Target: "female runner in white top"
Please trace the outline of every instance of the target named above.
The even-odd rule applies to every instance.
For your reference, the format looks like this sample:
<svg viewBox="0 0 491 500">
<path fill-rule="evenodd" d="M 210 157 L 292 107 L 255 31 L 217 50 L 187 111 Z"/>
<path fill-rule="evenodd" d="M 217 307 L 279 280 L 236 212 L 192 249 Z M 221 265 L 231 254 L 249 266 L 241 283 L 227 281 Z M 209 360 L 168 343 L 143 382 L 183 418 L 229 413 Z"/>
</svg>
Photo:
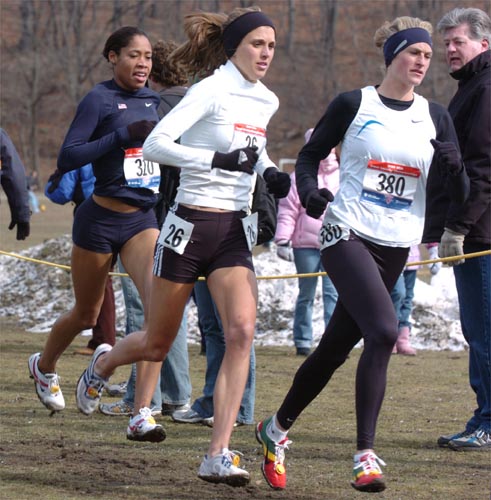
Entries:
<svg viewBox="0 0 491 500">
<path fill-rule="evenodd" d="M 279 172 L 266 153 L 266 126 L 278 107 L 278 98 L 259 81 L 265 76 L 273 57 L 275 46 L 275 30 L 271 21 L 257 9 L 237 9 L 229 16 L 201 13 L 187 18 L 188 49 L 195 50 L 198 40 L 206 40 L 200 54 L 201 72 L 219 67 L 213 74 L 191 87 L 179 104 L 162 119 L 143 146 L 144 159 L 181 168 L 175 212 L 168 215 L 163 225 L 156 249 L 153 283 L 147 332 L 135 333 L 118 342 L 112 351 L 94 358 L 79 382 L 77 394 L 79 408 L 88 415 L 97 404 L 99 388 L 118 366 L 142 359 L 160 361 L 165 357 L 177 333 L 186 302 L 199 275 L 204 275 L 221 317 L 226 343 L 226 351 L 215 385 L 213 435 L 197 475 L 204 480 L 242 486 L 249 482 L 249 473 L 238 466 L 238 456 L 229 451 L 229 443 L 248 374 L 249 358 L 256 320 L 257 288 L 251 253 L 257 231 L 254 215 L 246 218 L 252 185 L 251 174 L 255 171 L 264 178 L 270 192 L 279 197 L 287 196 L 290 185 L 289 174 Z M 137 384 L 137 398 L 149 403 L 154 388 L 147 380 L 144 386 Z M 211 55 L 218 52 L 221 65 L 210 63 Z M 207 35 L 198 37 L 206 28 Z M 190 61 L 198 59 L 191 54 Z"/>
</svg>

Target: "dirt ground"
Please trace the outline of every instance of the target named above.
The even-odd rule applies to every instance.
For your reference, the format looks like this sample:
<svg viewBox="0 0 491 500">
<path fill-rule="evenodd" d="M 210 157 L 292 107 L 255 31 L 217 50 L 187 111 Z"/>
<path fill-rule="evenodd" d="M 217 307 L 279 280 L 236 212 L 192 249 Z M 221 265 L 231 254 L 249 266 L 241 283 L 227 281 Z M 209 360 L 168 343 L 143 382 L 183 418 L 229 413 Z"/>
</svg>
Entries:
<svg viewBox="0 0 491 500">
<path fill-rule="evenodd" d="M 243 453 L 241 464 L 252 474 L 248 487 L 238 488 L 202 482 L 197 477 L 197 470 L 208 445 L 212 430 L 202 425 L 176 424 L 167 417 L 157 417 L 167 430 L 167 439 L 161 444 L 133 443 L 125 438 L 126 418 L 102 416 L 99 412 L 88 418 L 76 411 L 74 393 L 78 377 L 88 363 L 88 358 L 71 354 L 73 350 L 86 344 L 86 338 L 79 336 L 60 360 L 58 366 L 67 406 L 63 412 L 51 415 L 37 400 L 26 366 L 29 355 L 43 347 L 45 334 L 29 334 L 2 319 L 0 342 L 0 498 L 10 500 L 38 498 L 42 500 L 138 499 L 157 498 L 168 500 L 255 499 L 286 499 L 313 500 L 362 498 L 349 484 L 354 447 L 355 425 L 353 381 L 360 350 L 355 350 L 324 391 L 301 416 L 290 433 L 293 442 L 287 453 L 288 485 L 286 491 L 274 491 L 267 486 L 260 471 L 261 451 L 255 439 L 253 426 L 238 427 L 233 433 L 231 447 Z M 459 430 L 473 409 L 473 397 L 467 383 L 467 353 L 437 352 L 426 351 L 413 358 L 394 356 L 390 366 L 387 394 L 379 421 L 376 452 L 388 463 L 385 471 L 388 489 L 377 497 L 385 499 L 472 500 L 489 499 L 490 454 L 453 452 L 436 447 L 436 439 L 440 433 Z M 257 348 L 256 419 L 265 418 L 277 409 L 302 358 L 295 356 L 292 348 Z M 190 366 L 194 397 L 198 396 L 202 388 L 206 358 L 199 355 L 198 346 L 190 346 Z M 120 367 L 112 381 L 125 381 L 128 371 Z"/>
</svg>

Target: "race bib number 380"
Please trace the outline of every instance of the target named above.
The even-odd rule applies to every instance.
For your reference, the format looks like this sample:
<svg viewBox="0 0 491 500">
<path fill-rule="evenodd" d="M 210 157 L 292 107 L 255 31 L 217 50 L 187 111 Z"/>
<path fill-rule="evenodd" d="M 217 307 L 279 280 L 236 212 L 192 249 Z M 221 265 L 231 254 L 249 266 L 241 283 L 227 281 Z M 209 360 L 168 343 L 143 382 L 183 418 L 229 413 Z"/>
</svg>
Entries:
<svg viewBox="0 0 491 500">
<path fill-rule="evenodd" d="M 363 186 L 361 196 L 361 201 L 371 203 L 386 208 L 397 210 L 408 211 L 412 205 L 417 186 L 418 180 L 421 174 L 420 170 L 414 167 L 387 162 L 383 162 L 371 160 L 368 163 L 365 175 L 363 181 Z"/>
<path fill-rule="evenodd" d="M 124 173 L 128 187 L 135 188 L 144 188 L 151 189 L 154 193 L 158 193 L 160 182 L 160 169 L 158 164 L 143 159 L 142 148 L 125 149 L 124 166 Z"/>
</svg>

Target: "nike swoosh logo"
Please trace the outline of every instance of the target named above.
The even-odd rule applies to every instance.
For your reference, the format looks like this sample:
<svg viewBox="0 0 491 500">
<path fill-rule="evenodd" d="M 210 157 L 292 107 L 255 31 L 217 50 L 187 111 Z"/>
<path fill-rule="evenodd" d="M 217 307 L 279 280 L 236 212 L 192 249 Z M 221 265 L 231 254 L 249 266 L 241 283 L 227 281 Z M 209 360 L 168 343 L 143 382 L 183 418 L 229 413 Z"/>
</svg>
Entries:
<svg viewBox="0 0 491 500">
<path fill-rule="evenodd" d="M 152 103 L 145 103 L 145 106 L 148 107 L 152 106 Z"/>
<path fill-rule="evenodd" d="M 417 120 L 413 119 L 412 120 L 411 119 L 412 123 L 419 123 L 423 122 L 422 118 L 421 120 Z"/>
</svg>

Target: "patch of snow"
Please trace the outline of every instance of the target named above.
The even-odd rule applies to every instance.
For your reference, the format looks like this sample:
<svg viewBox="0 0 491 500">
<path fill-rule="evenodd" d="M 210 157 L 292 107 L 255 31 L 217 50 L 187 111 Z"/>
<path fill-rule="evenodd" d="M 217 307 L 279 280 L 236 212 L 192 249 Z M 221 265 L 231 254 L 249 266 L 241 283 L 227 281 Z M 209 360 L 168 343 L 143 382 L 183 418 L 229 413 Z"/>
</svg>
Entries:
<svg viewBox="0 0 491 500">
<path fill-rule="evenodd" d="M 55 267 L 2 255 L 0 259 L 0 312 L 3 317 L 16 318 L 25 330 L 32 333 L 46 333 L 60 314 L 68 310 L 73 304 L 73 295 L 70 272 Z M 414 308 L 412 316 L 413 325 L 411 343 L 418 349 L 447 350 L 461 350 L 467 347 L 460 328 L 457 297 L 452 269 L 444 267 L 433 277 L 430 285 L 417 278 L 415 289 Z M 297 278 L 281 279 L 260 279 L 258 284 L 259 294 L 256 335 L 256 345 L 277 346 L 293 345 L 292 326 L 297 290 Z M 70 264 L 71 239 L 68 234 L 45 242 L 19 253 L 26 258 L 66 265 Z M 271 250 L 265 251 L 254 257 L 256 272 L 259 277 L 281 276 L 295 274 L 295 264 L 279 259 L 276 255 L 275 247 L 271 244 Z M 313 322 L 314 343 L 317 344 L 324 330 L 321 290 L 319 279 L 314 305 Z M 119 277 L 113 277 L 116 305 L 117 331 L 123 336 L 125 329 L 125 306 Z M 200 340 L 195 304 L 191 302 L 188 312 L 188 341 L 197 344 Z M 84 331 L 84 336 L 91 332 Z"/>
</svg>

